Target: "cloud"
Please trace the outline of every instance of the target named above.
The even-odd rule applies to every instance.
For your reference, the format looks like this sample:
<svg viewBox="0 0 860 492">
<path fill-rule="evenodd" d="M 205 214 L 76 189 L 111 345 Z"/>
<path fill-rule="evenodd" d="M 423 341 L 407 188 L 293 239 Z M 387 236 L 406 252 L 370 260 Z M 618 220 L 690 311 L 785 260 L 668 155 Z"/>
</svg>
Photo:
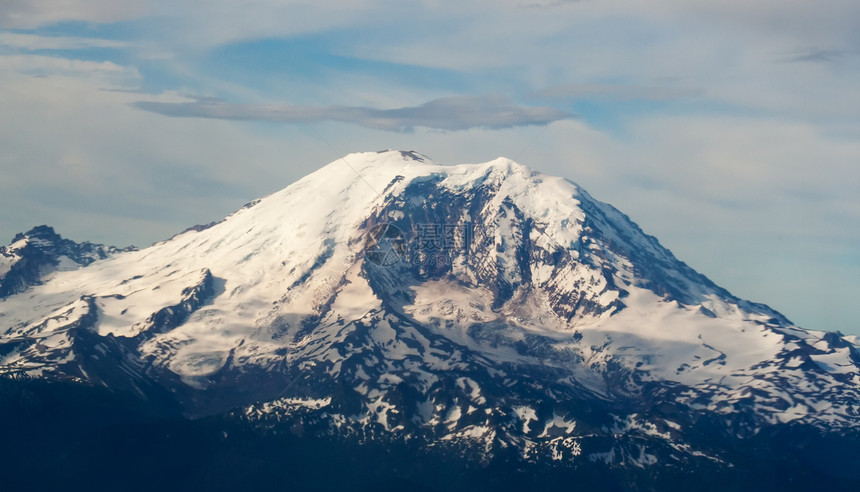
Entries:
<svg viewBox="0 0 860 492">
<path fill-rule="evenodd" d="M 821 48 L 811 47 L 798 50 L 792 54 L 779 59 L 776 61 L 789 63 L 806 62 L 810 62 L 827 63 L 834 62 L 848 53 L 844 50 L 831 48 Z"/>
<path fill-rule="evenodd" d="M 535 97 L 554 100 L 585 99 L 601 99 L 617 101 L 643 100 L 648 101 L 663 101 L 701 96 L 705 92 L 701 89 L 659 86 L 643 86 L 612 84 L 569 84 L 550 87 L 534 94 Z"/>
<path fill-rule="evenodd" d="M 147 12 L 147 2 L 135 0 L 4 0 L 0 10 L 0 28 L 25 29 L 30 29 L 66 21 L 80 21 L 101 23 L 125 20 L 136 18 Z"/>
<path fill-rule="evenodd" d="M 488 96 L 461 96 L 436 99 L 419 106 L 390 109 L 378 109 L 366 107 L 332 106 L 293 106 L 288 104 L 276 105 L 229 103 L 209 98 L 188 102 L 171 102 L 141 101 L 134 103 L 134 107 L 167 116 L 274 122 L 281 123 L 310 123 L 328 121 L 350 123 L 373 129 L 389 131 L 410 131 L 417 127 L 453 131 L 474 128 L 497 129 L 531 125 L 543 125 L 572 117 L 568 113 L 553 107 L 527 107 L 517 105 L 504 96 L 492 95 Z"/>
<path fill-rule="evenodd" d="M 94 61 L 37 55 L 0 55 L 0 83 L 5 84 L 4 90 L 11 90 L 11 81 L 18 81 L 23 77 L 48 78 L 59 80 L 65 78 L 84 78 L 105 88 L 123 88 L 134 87 L 140 82 L 140 74 L 137 69 L 108 61 Z M 46 99 L 55 99 L 55 94 L 43 94 Z"/>
<path fill-rule="evenodd" d="M 4 56 L 0 55 L 0 71 L 46 74 L 56 75 L 62 73 L 122 73 L 135 72 L 135 70 L 109 61 L 99 61 L 77 60 L 68 58 L 34 55 L 14 55 Z"/>
<path fill-rule="evenodd" d="M 0 46 L 25 51 L 52 50 L 75 50 L 93 48 L 104 48 L 119 49 L 131 47 L 130 43 L 121 41 L 91 38 L 56 36 L 42 36 L 30 34 L 7 32 L 0 32 Z"/>
<path fill-rule="evenodd" d="M 582 0 L 538 0 L 536 1 L 526 2 L 517 4 L 517 7 L 524 8 L 549 9 L 566 6 L 584 1 Z"/>
</svg>

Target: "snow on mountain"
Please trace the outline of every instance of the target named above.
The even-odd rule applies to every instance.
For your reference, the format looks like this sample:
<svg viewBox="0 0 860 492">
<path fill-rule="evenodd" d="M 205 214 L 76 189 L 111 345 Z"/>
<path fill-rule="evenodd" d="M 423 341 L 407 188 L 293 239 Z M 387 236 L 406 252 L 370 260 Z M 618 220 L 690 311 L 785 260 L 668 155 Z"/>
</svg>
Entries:
<svg viewBox="0 0 860 492">
<path fill-rule="evenodd" d="M 384 436 L 422 436 L 437 446 L 468 444 L 484 455 L 514 447 L 524 458 L 626 460 L 646 467 L 665 448 L 674 459 L 719 459 L 717 452 L 688 436 L 703 415 L 715 416 L 728 435 L 751 435 L 772 424 L 801 423 L 825 429 L 860 427 L 860 353 L 855 342 L 839 334 L 803 330 L 766 306 L 740 300 L 685 265 L 616 209 L 595 199 L 571 181 L 538 173 L 505 158 L 481 164 L 441 166 L 414 152 L 353 153 L 205 228 L 192 229 L 140 251 L 126 251 L 72 272 L 56 271 L 40 285 L 0 300 L 0 372 L 76 379 L 136 393 L 147 399 L 167 392 L 192 416 L 240 409 L 249 421 L 286 421 L 369 439 Z M 615 436 L 614 445 L 599 444 L 604 436 Z M 20 240 L 1 252 L 21 250 Z"/>
</svg>

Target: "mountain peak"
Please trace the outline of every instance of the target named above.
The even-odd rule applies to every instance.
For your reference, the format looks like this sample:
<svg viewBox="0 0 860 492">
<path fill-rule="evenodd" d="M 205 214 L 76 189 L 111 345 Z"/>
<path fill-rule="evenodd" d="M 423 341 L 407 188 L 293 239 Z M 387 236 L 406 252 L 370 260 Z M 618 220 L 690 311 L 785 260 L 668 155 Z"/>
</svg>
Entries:
<svg viewBox="0 0 860 492">
<path fill-rule="evenodd" d="M 50 274 L 56 271 L 73 270 L 101 259 L 105 259 L 119 252 L 135 250 L 134 246 L 123 249 L 87 242 L 79 243 L 63 238 L 51 226 L 39 225 L 24 233 L 17 233 L 8 247 L 0 247 L 0 298 L 24 291 L 30 287 L 39 284 Z"/>
<path fill-rule="evenodd" d="M 40 225 L 32 228 L 28 231 L 23 233 L 17 233 L 11 242 L 14 243 L 27 238 L 38 238 L 54 240 L 59 238 L 53 228 L 47 225 Z"/>
</svg>

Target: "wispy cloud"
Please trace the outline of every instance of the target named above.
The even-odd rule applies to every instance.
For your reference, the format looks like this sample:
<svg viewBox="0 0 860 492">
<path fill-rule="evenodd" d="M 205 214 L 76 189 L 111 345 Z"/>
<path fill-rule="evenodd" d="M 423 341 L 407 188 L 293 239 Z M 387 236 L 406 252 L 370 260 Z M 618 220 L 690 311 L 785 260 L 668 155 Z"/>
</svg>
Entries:
<svg viewBox="0 0 860 492">
<path fill-rule="evenodd" d="M 123 41 L 110 40 L 91 38 L 56 36 L 44 36 L 29 34 L 10 32 L 0 32 L 0 46 L 26 51 L 51 50 L 75 50 L 93 48 L 110 48 L 114 49 L 127 48 L 131 45 Z"/>
<path fill-rule="evenodd" d="M 847 53 L 844 49 L 810 47 L 798 50 L 791 54 L 780 58 L 776 61 L 782 62 L 795 63 L 809 62 L 826 63 L 833 62 L 842 57 Z"/>
<path fill-rule="evenodd" d="M 417 127 L 454 131 L 474 128 L 499 129 L 530 125 L 543 125 L 573 117 L 568 113 L 554 107 L 531 107 L 517 105 L 504 95 L 450 97 L 433 100 L 419 106 L 389 109 L 343 106 L 302 106 L 228 103 L 217 99 L 207 98 L 186 102 L 164 102 L 142 101 L 133 104 L 137 108 L 171 117 L 184 117 L 262 121 L 284 123 L 308 123 L 326 121 L 334 121 L 354 124 L 373 129 L 389 131 L 410 131 Z"/>
<path fill-rule="evenodd" d="M 122 87 L 139 80 L 139 72 L 134 68 L 124 66 L 108 61 L 93 61 L 37 55 L 0 55 L 0 80 L 10 76 L 35 76 L 39 77 L 82 76 L 103 82 L 107 80 Z"/>
<path fill-rule="evenodd" d="M 570 84 L 550 87 L 534 94 L 535 97 L 554 100 L 583 99 L 602 99 L 620 101 L 636 100 L 655 101 L 664 101 L 676 99 L 696 97 L 705 94 L 702 89 L 679 87 L 657 86 L 644 86 L 613 84 Z"/>
<path fill-rule="evenodd" d="M 519 4 L 516 6 L 522 8 L 527 8 L 546 9 L 560 7 L 565 6 L 583 1 L 584 0 L 539 0 L 535 1 L 524 2 Z"/>
<path fill-rule="evenodd" d="M 138 17 L 148 10 L 148 2 L 135 0 L 4 0 L 0 9 L 0 28 L 29 29 L 65 21 L 111 22 Z"/>
</svg>

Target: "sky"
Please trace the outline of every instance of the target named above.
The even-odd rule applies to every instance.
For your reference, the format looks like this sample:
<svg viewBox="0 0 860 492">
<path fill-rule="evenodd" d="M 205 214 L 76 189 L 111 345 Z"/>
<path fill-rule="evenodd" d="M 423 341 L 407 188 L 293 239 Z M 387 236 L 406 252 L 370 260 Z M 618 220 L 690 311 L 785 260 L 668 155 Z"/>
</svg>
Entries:
<svg viewBox="0 0 860 492">
<path fill-rule="evenodd" d="M 619 0 L 298 1 L 288 0 L 1 0 L 0 21 L 0 244 L 35 225 L 50 224 L 65 238 L 143 247 L 193 225 L 220 219 L 255 198 L 277 191 L 308 173 L 351 152 L 387 149 L 416 150 L 443 164 L 482 162 L 504 155 L 539 171 L 570 178 L 599 199 L 619 208 L 687 263 L 739 297 L 769 304 L 802 327 L 860 335 L 860 9 L 857 0 L 700 0 L 623 1 Z"/>
</svg>

